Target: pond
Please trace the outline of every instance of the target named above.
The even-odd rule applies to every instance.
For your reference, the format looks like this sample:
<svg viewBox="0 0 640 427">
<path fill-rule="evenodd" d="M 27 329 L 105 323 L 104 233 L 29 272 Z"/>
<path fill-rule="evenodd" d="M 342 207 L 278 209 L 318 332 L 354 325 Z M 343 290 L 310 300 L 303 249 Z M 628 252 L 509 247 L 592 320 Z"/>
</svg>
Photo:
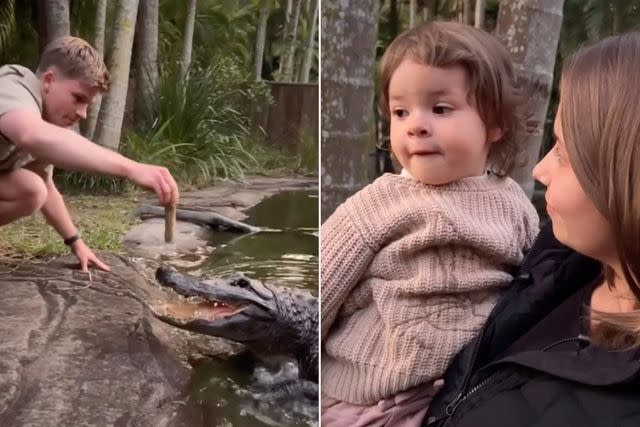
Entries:
<svg viewBox="0 0 640 427">
<path fill-rule="evenodd" d="M 210 242 L 212 252 L 208 259 L 191 273 L 204 277 L 221 277 L 240 271 L 251 278 L 279 285 L 309 289 L 316 298 L 318 294 L 318 201 L 317 192 L 281 192 L 265 200 L 246 212 L 250 216 L 244 222 L 263 228 L 258 234 L 245 235 L 217 232 Z M 190 397 L 202 411 L 203 426 L 221 427 L 268 426 L 318 426 L 317 402 L 287 402 L 286 407 L 245 397 L 252 380 L 254 361 L 246 356 L 229 361 L 212 360 L 194 368 L 190 389 Z"/>
</svg>

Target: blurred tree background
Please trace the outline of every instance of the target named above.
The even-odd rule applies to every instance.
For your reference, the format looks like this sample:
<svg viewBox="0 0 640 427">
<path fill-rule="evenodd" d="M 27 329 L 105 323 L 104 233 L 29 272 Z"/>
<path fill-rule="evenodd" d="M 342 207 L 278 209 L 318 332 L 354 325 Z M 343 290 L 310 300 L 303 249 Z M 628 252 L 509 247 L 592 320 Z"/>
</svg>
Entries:
<svg viewBox="0 0 640 427">
<path fill-rule="evenodd" d="M 366 27 L 376 40 L 375 46 L 365 46 L 356 42 L 363 37 L 343 42 L 345 49 L 339 52 L 323 51 L 322 63 L 333 54 L 337 57 L 347 57 L 360 54 L 363 50 L 374 53 L 375 61 L 369 69 L 364 64 L 361 70 L 351 72 L 374 82 L 378 62 L 389 43 L 400 33 L 418 24 L 432 20 L 455 20 L 482 28 L 497 35 L 511 51 L 519 78 L 535 92 L 528 107 L 527 133 L 521 137 L 527 138 L 527 164 L 514 173 L 514 177 L 535 200 L 541 197 L 543 189 L 535 188 L 530 175 L 534 164 L 552 145 L 551 131 L 558 102 L 558 82 L 563 60 L 581 45 L 597 41 L 607 36 L 627 31 L 640 29 L 640 0 L 600 0 L 368 0 L 371 13 L 377 24 Z M 350 127 L 350 131 L 361 135 L 361 150 L 353 154 L 351 159 L 343 159 L 341 164 L 324 163 L 325 154 L 339 149 L 341 136 L 345 131 L 338 126 L 332 127 L 327 135 L 323 132 L 322 145 L 323 149 L 322 172 L 323 192 L 330 192 L 323 199 L 323 220 L 329 215 L 341 201 L 383 172 L 394 169 L 389 156 L 388 125 L 379 119 L 375 106 L 376 88 L 372 87 L 368 97 L 370 101 L 366 120 L 356 132 Z M 323 2 L 322 14 L 324 19 L 333 14 L 351 14 L 350 10 L 336 11 L 340 3 L 330 0 Z M 332 116 L 339 113 L 322 94 L 323 131 L 327 120 L 331 123 Z M 335 80 L 331 74 L 327 75 L 323 72 L 323 87 Z M 321 38 L 330 40 L 336 35 L 323 34 Z M 340 37 L 353 37 L 348 33 Z M 344 167 L 355 164 L 360 167 Z"/>
</svg>

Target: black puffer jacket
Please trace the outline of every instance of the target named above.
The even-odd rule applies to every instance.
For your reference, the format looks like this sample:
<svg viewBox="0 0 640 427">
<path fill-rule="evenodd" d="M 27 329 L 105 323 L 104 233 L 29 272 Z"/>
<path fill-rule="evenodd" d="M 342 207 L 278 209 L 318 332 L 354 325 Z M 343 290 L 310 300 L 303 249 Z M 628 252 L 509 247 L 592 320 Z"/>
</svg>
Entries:
<svg viewBox="0 0 640 427">
<path fill-rule="evenodd" d="M 423 425 L 431 427 L 584 426 L 629 426 L 640 427 L 640 362 L 635 351 L 612 352 L 591 344 L 585 336 L 568 336 L 547 348 L 534 351 L 506 352 L 506 357 L 501 357 L 523 333 L 540 322 L 565 300 L 586 285 L 596 280 L 601 273 L 600 264 L 561 245 L 553 236 L 550 226 L 545 226 L 522 266 L 518 277 L 493 311 L 479 336 L 458 354 L 445 375 L 445 385 L 431 404 Z M 566 319 L 573 323 L 577 319 Z"/>
</svg>

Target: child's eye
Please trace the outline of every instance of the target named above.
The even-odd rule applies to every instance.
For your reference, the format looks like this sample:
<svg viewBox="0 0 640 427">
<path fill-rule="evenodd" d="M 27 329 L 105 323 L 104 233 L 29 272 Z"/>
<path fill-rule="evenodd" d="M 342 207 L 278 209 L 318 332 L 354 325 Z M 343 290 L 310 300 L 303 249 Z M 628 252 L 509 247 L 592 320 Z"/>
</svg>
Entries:
<svg viewBox="0 0 640 427">
<path fill-rule="evenodd" d="M 433 107 L 433 113 L 437 115 L 440 115 L 445 114 L 450 111 L 452 110 L 452 108 L 447 106 L 441 105 L 437 105 Z"/>
<path fill-rule="evenodd" d="M 552 149 L 554 156 L 559 158 L 560 156 L 560 151 L 559 146 L 556 139 L 556 141 Z"/>
<path fill-rule="evenodd" d="M 408 115 L 408 111 L 403 109 L 396 109 L 394 110 L 393 111 L 393 115 L 399 118 L 403 118 L 407 116 Z"/>
</svg>

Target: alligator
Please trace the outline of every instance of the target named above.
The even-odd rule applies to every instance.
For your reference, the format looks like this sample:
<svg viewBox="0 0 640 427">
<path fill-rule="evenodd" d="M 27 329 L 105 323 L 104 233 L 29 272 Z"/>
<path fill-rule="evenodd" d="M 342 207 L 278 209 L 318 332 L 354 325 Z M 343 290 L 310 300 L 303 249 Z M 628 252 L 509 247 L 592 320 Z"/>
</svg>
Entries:
<svg viewBox="0 0 640 427">
<path fill-rule="evenodd" d="M 154 316 L 164 322 L 179 328 L 206 335 L 220 337 L 243 344 L 252 352 L 260 356 L 282 356 L 296 359 L 299 378 L 305 382 L 303 389 L 308 390 L 308 382 L 315 383 L 317 388 L 319 351 L 318 334 L 318 301 L 307 291 L 260 282 L 237 273 L 227 278 L 218 278 L 202 281 L 191 276 L 180 273 L 172 267 L 162 266 L 156 272 L 156 279 L 159 284 L 172 290 L 179 296 L 170 302 L 151 306 Z"/>
</svg>

